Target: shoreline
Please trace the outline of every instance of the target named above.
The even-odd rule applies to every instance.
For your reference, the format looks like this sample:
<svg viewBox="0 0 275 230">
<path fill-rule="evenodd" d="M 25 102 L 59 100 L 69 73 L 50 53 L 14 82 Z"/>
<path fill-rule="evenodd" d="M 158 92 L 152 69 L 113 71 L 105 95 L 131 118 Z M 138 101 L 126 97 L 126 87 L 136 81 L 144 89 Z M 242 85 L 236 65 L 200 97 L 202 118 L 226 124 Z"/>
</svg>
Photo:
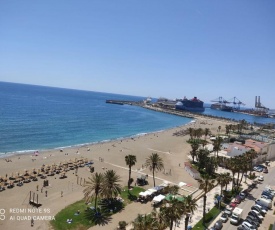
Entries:
<svg viewBox="0 0 275 230">
<path fill-rule="evenodd" d="M 29 155 L 37 151 L 38 151 L 41 153 L 55 150 L 59 151 L 61 149 L 65 149 L 78 148 L 90 146 L 100 144 L 106 143 L 123 140 L 140 137 L 140 136 L 144 136 L 150 134 L 165 132 L 165 131 L 173 129 L 180 127 L 183 127 L 192 123 L 197 120 L 194 117 L 193 120 L 187 123 L 182 125 L 176 126 L 170 128 L 164 129 L 159 130 L 145 133 L 138 133 L 133 135 L 115 138 L 111 139 L 107 139 L 99 141 L 92 142 L 80 144 L 78 144 L 70 146 L 66 146 L 51 148 L 43 149 L 25 150 L 21 150 L 3 153 L 0 153 L 0 160 L 2 159 L 19 156 L 28 155 Z M 185 117 L 188 118 L 190 117 Z"/>
</svg>

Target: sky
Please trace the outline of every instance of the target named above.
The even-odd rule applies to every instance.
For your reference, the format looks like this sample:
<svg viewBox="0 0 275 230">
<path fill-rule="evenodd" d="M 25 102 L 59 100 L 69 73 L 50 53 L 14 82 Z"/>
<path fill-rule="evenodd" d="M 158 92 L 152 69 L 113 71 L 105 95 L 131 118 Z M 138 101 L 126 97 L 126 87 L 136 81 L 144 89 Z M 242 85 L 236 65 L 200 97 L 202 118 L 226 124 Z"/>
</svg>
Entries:
<svg viewBox="0 0 275 230">
<path fill-rule="evenodd" d="M 271 0 L 149 0 L 56 0 L 39 1 L 35 0 L 0 0 L 0 81 L 40 85 L 141 96 L 176 98 L 191 98 L 195 96 L 207 103 L 221 96 L 228 101 L 236 97 L 250 107 L 254 106 L 255 96 L 261 96 L 262 105 L 275 109 L 275 97 L 274 93 L 275 81 L 275 1 Z"/>
</svg>

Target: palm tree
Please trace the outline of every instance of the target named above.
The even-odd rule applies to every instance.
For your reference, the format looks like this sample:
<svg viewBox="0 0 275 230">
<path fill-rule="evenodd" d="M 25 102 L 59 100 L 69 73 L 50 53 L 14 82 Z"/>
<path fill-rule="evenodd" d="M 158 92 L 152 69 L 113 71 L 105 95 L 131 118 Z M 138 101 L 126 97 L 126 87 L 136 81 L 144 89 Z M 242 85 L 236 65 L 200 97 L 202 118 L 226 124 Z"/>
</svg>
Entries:
<svg viewBox="0 0 275 230">
<path fill-rule="evenodd" d="M 131 167 L 134 166 L 137 161 L 137 160 L 135 155 L 128 155 L 126 156 L 125 157 L 126 166 L 127 164 L 129 167 L 129 175 L 128 186 L 128 190 L 130 189 L 131 181 Z"/>
<path fill-rule="evenodd" d="M 189 136 L 190 134 L 190 139 L 192 140 L 194 136 L 194 132 L 195 132 L 193 128 L 189 127 L 188 130 Z"/>
<path fill-rule="evenodd" d="M 225 172 L 224 180 L 225 186 L 225 190 L 227 190 L 227 186 L 232 180 L 232 178 L 229 172 L 227 172 L 226 174 Z"/>
<path fill-rule="evenodd" d="M 146 214 L 144 215 L 138 214 L 137 218 L 132 222 L 133 227 L 132 230 L 144 230 L 153 229 L 154 220 L 152 219 L 151 215 L 146 215 Z"/>
<path fill-rule="evenodd" d="M 217 152 L 216 153 L 216 157 L 218 158 L 218 153 L 221 149 L 221 144 L 223 140 L 219 135 L 214 141 L 213 146 L 213 151 Z"/>
<path fill-rule="evenodd" d="M 160 208 L 160 211 L 163 218 L 166 223 L 169 223 L 169 229 L 171 230 L 173 229 L 174 221 L 175 223 L 181 219 L 181 217 L 184 213 L 184 207 L 183 202 L 175 198 L 174 198 L 169 202 L 171 203 L 167 203 L 167 205 Z"/>
<path fill-rule="evenodd" d="M 225 173 L 219 173 L 221 174 L 217 174 L 216 178 L 217 184 L 219 184 L 221 188 L 220 192 L 220 196 L 222 196 L 222 192 L 223 188 L 226 184 L 227 180 L 227 175 L 229 174 Z"/>
<path fill-rule="evenodd" d="M 209 175 L 205 174 L 205 175 L 201 177 L 203 178 L 198 180 L 199 184 L 199 189 L 202 189 L 204 193 L 203 198 L 204 196 L 203 209 L 203 224 L 205 224 L 205 213 L 206 215 L 205 211 L 206 207 L 207 194 L 211 189 L 215 187 L 215 179 L 211 179 Z"/>
<path fill-rule="evenodd" d="M 188 195 L 190 196 L 185 197 L 184 202 L 183 200 L 184 206 L 185 223 L 185 230 L 189 229 L 188 228 L 188 224 L 190 215 L 194 213 L 194 211 L 196 211 L 198 206 L 196 202 L 196 200 L 192 199 L 192 196 Z"/>
<path fill-rule="evenodd" d="M 205 128 L 204 131 L 205 140 L 206 142 L 206 137 L 211 134 L 211 132 L 209 128 Z"/>
<path fill-rule="evenodd" d="M 86 187 L 83 191 L 84 195 L 84 198 L 87 203 L 93 200 L 95 201 L 94 206 L 95 206 L 95 210 L 97 210 L 97 200 L 100 195 L 101 195 L 103 183 L 104 183 L 104 177 L 102 173 L 97 173 L 93 174 L 91 178 L 89 177 L 85 184 L 85 188 Z"/>
<path fill-rule="evenodd" d="M 191 149 L 190 153 L 192 157 L 193 162 L 194 164 L 194 158 L 197 157 L 197 152 L 199 148 L 199 142 L 197 140 L 193 140 L 191 143 L 191 145 L 192 151 Z"/>
<path fill-rule="evenodd" d="M 154 221 L 153 222 L 153 230 L 166 230 L 169 225 L 169 223 L 165 222 L 165 220 L 163 218 L 163 213 L 159 211 L 153 210 L 151 214 L 152 217 Z"/>
<path fill-rule="evenodd" d="M 121 182 L 120 176 L 116 174 L 117 173 L 113 170 L 107 170 L 104 174 L 104 178 L 102 188 L 102 193 L 103 197 L 107 198 L 107 199 L 111 198 L 116 197 L 121 193 L 122 187 L 119 183 L 120 182 Z"/>
<path fill-rule="evenodd" d="M 164 166 L 162 158 L 156 153 L 152 153 L 146 160 L 145 165 L 145 167 L 149 167 L 149 170 L 153 172 L 153 176 L 154 186 L 155 188 L 155 170 L 160 171 L 164 169 Z"/>
<path fill-rule="evenodd" d="M 258 154 L 257 153 L 254 149 L 251 149 L 245 153 L 246 158 L 247 158 L 248 162 L 250 165 L 249 169 L 250 171 L 250 175 L 253 169 L 253 161 L 256 157 L 257 159 Z"/>
</svg>

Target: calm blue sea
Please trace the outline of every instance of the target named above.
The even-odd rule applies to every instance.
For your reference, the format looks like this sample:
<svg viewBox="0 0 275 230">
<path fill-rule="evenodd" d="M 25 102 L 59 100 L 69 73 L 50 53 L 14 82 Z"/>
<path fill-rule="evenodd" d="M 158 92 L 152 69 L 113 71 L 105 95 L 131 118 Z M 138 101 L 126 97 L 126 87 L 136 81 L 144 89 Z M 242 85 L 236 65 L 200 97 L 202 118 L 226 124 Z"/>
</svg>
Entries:
<svg viewBox="0 0 275 230">
<path fill-rule="evenodd" d="M 13 152 L 22 152 L 72 146 L 103 141 L 132 136 L 158 131 L 189 123 L 192 119 L 152 111 L 133 106 L 106 104 L 105 99 L 132 100 L 142 100 L 146 98 L 132 96 L 66 89 L 38 86 L 0 82 L 0 155 Z M 231 113 L 208 109 L 206 109 L 205 114 L 207 114 L 240 120 L 244 119 L 251 123 L 258 122 L 260 123 L 275 122 L 275 120 L 235 113 Z"/>
<path fill-rule="evenodd" d="M 188 123 L 192 120 L 190 119 L 152 111 L 135 106 L 106 104 L 105 99 L 137 100 L 141 100 L 146 98 L 113 94 L 57 88 L 28 85 L 0 82 L 0 154 L 15 152 L 21 152 L 71 146 L 133 136 L 151 132 L 159 131 Z"/>
</svg>

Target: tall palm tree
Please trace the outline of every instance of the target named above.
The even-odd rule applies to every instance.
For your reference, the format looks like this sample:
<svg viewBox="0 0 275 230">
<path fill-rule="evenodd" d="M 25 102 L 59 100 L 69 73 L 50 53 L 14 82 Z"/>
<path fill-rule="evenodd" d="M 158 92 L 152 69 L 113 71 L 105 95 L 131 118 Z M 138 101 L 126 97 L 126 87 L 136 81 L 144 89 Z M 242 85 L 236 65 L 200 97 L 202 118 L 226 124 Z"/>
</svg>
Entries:
<svg viewBox="0 0 275 230">
<path fill-rule="evenodd" d="M 215 187 L 215 179 L 211 179 L 209 175 L 205 174 L 205 175 L 201 177 L 203 178 L 198 180 L 199 184 L 199 189 L 202 189 L 204 193 L 203 198 L 204 196 L 203 209 L 203 224 L 205 224 L 205 213 L 206 215 L 205 211 L 206 207 L 207 194 L 211 189 Z"/>
<path fill-rule="evenodd" d="M 213 146 L 213 151 L 217 152 L 216 153 L 216 157 L 218 158 L 218 153 L 221 149 L 221 144 L 223 140 L 219 135 L 214 141 Z"/>
<path fill-rule="evenodd" d="M 103 197 L 107 198 L 107 199 L 111 198 L 116 197 L 121 193 L 122 187 L 122 186 L 118 183 L 122 181 L 121 180 L 120 176 L 116 174 L 117 173 L 113 170 L 107 170 L 104 174 L 104 176 L 102 188 L 102 193 Z"/>
<path fill-rule="evenodd" d="M 257 158 L 258 154 L 257 153 L 254 149 L 251 149 L 245 153 L 245 155 L 250 166 L 249 165 L 250 175 L 253 169 L 253 160 Z"/>
<path fill-rule="evenodd" d="M 226 172 L 224 176 L 225 190 L 227 190 L 227 186 L 232 180 L 232 178 L 229 172 L 227 172 L 227 174 Z"/>
<path fill-rule="evenodd" d="M 194 132 L 195 132 L 194 128 L 189 127 L 188 130 L 189 136 L 190 134 L 190 139 L 192 140 L 194 136 Z"/>
<path fill-rule="evenodd" d="M 97 173 L 93 174 L 91 178 L 89 177 L 85 184 L 85 188 L 86 187 L 83 191 L 84 195 L 84 198 L 87 203 L 93 200 L 96 202 L 94 202 L 95 210 L 97 210 L 97 200 L 100 195 L 101 195 L 103 183 L 104 183 L 104 177 L 102 173 Z"/>
<path fill-rule="evenodd" d="M 131 181 L 131 170 L 132 166 L 134 166 L 137 161 L 136 156 L 134 155 L 129 155 L 125 156 L 125 161 L 127 166 L 129 166 L 129 173 L 128 186 L 128 190 L 130 189 Z"/>
<path fill-rule="evenodd" d="M 190 215 L 194 213 L 194 211 L 196 211 L 198 206 L 196 202 L 196 200 L 192 199 L 192 196 L 188 195 L 190 196 L 185 197 L 184 202 L 183 200 L 184 207 L 185 223 L 185 230 L 189 229 L 188 228 L 188 224 Z"/>
<path fill-rule="evenodd" d="M 192 148 L 190 152 L 190 153 L 192 157 L 193 162 L 194 164 L 194 158 L 197 157 L 197 153 L 199 148 L 199 142 L 198 141 L 194 139 L 194 140 L 191 141 L 191 148 Z"/>
<path fill-rule="evenodd" d="M 227 180 L 227 175 L 229 174 L 225 173 L 221 173 L 217 174 L 216 178 L 217 184 L 219 184 L 221 188 L 220 191 L 220 196 L 222 196 L 222 192 L 223 188 L 226 184 Z"/>
<path fill-rule="evenodd" d="M 145 167 L 148 167 L 151 172 L 152 170 L 153 176 L 154 188 L 155 186 L 155 170 L 160 171 L 164 169 L 164 166 L 162 158 L 156 153 L 152 153 L 146 160 L 145 165 Z"/>
<path fill-rule="evenodd" d="M 170 224 L 166 222 L 163 217 L 163 213 L 159 211 L 153 210 L 151 213 L 151 215 L 154 221 L 153 222 L 153 230 L 166 230 L 169 225 Z"/>
<path fill-rule="evenodd" d="M 169 203 L 169 205 L 167 202 L 167 205 L 160 208 L 160 212 L 162 213 L 163 218 L 165 222 L 169 223 L 169 229 L 172 230 L 175 223 L 181 219 L 181 217 L 184 213 L 184 207 L 183 202 L 178 200 L 175 198 L 173 198 Z"/>
<path fill-rule="evenodd" d="M 211 132 L 209 128 L 205 128 L 204 131 L 205 140 L 206 142 L 206 137 L 211 134 Z"/>
</svg>

